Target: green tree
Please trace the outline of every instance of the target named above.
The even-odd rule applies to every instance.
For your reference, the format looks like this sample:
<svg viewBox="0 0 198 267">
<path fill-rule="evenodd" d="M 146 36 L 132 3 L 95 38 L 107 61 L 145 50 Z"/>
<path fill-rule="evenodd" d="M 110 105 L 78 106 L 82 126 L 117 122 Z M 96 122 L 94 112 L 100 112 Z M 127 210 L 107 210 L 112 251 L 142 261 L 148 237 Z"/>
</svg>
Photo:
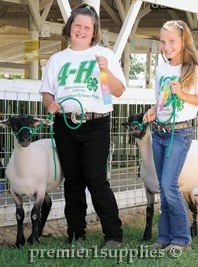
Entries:
<svg viewBox="0 0 198 267">
<path fill-rule="evenodd" d="M 22 75 L 9 74 L 8 78 L 11 79 L 24 79 L 24 76 Z M 0 74 L 0 78 L 6 78 L 5 74 Z"/>
<path fill-rule="evenodd" d="M 136 54 L 132 55 L 130 53 L 129 58 L 129 79 L 134 79 L 134 80 L 138 79 L 138 74 L 142 73 L 145 74 L 146 69 L 145 62 L 142 62 L 143 58 L 142 57 L 140 62 L 140 60 Z"/>
<path fill-rule="evenodd" d="M 9 74 L 9 78 L 12 79 L 24 79 L 24 76 L 23 75 L 19 75 Z"/>
</svg>

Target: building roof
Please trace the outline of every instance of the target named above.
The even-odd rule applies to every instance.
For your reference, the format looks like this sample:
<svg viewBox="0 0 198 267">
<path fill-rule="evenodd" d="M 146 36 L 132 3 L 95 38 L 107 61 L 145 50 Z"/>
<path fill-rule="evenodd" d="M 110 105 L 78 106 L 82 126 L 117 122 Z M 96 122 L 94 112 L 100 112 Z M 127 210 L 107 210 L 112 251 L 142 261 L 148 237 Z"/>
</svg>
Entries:
<svg viewBox="0 0 198 267">
<path fill-rule="evenodd" d="M 51 55 L 61 50 L 61 42 L 66 40 L 61 36 L 63 26 L 71 9 L 82 3 L 82 0 L 0 0 L 0 74 L 4 69 L 4 73 L 11 68 L 16 70 L 20 68 L 23 69 L 27 67 L 24 57 L 24 41 L 29 39 L 30 14 L 32 17 L 37 29 L 43 29 L 41 36 L 39 38 L 39 58 L 41 66 L 44 66 Z M 192 0 L 152 0 L 148 1 L 134 0 L 95 0 L 99 5 L 99 10 L 101 26 L 105 37 L 108 31 L 108 46 L 120 57 L 127 40 L 130 44 L 130 52 L 134 51 L 141 52 L 148 48 L 148 41 L 151 45 L 151 40 L 159 41 L 159 33 L 162 26 L 167 20 L 180 19 L 186 22 L 193 32 L 196 40 L 198 26 L 197 25 L 198 1 Z M 45 21 L 45 29 L 42 28 Z"/>
</svg>

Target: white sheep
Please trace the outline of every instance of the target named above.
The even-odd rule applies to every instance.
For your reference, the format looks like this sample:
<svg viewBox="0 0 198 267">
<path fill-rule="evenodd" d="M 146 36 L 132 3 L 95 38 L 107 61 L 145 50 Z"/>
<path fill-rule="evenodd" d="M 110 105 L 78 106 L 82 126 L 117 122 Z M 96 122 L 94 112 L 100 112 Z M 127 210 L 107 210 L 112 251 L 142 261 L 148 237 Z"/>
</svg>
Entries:
<svg viewBox="0 0 198 267">
<path fill-rule="evenodd" d="M 143 237 L 143 240 L 149 240 L 152 236 L 152 221 L 154 212 L 154 208 L 155 194 L 159 192 L 159 185 L 153 159 L 152 141 L 152 137 L 150 129 L 150 126 L 144 125 L 142 131 L 140 128 L 142 121 L 144 113 L 140 113 L 129 116 L 128 120 L 129 121 L 121 124 L 126 127 L 125 128 L 129 129 L 130 133 L 135 137 L 139 147 L 142 159 L 140 171 L 140 175 L 145 185 L 146 196 L 148 202 L 147 206 L 146 219 L 146 226 Z M 182 192 L 192 214 L 193 222 L 191 226 L 191 235 L 196 237 L 197 233 L 197 202 L 193 195 L 192 190 L 198 183 L 198 140 L 193 140 L 184 165 L 178 181 L 179 186 L 179 190 Z M 130 123 L 135 122 L 132 124 Z"/>
<path fill-rule="evenodd" d="M 18 115 L 6 120 L 0 121 L 0 125 L 9 127 L 15 132 L 14 143 L 14 150 L 8 163 L 6 173 L 10 183 L 10 191 L 14 199 L 16 206 L 16 216 L 18 229 L 17 234 L 16 246 L 19 247 L 25 245 L 25 239 L 23 231 L 24 210 L 22 204 L 22 196 L 26 195 L 31 197 L 35 196 L 35 200 L 33 208 L 31 212 L 32 228 L 32 232 L 27 241 L 32 244 L 35 239 L 38 243 L 46 221 L 51 208 L 52 202 L 48 194 L 48 192 L 57 188 L 61 183 L 63 177 L 57 153 L 56 151 L 56 182 L 55 179 L 55 165 L 54 161 L 52 143 L 51 139 L 42 139 L 31 143 L 30 139 L 31 135 L 29 128 L 33 128 L 34 125 L 42 125 L 43 120 L 35 118 L 29 115 Z M 47 124 L 51 124 L 51 122 L 46 122 Z M 26 128 L 21 129 L 22 127 Z"/>
</svg>

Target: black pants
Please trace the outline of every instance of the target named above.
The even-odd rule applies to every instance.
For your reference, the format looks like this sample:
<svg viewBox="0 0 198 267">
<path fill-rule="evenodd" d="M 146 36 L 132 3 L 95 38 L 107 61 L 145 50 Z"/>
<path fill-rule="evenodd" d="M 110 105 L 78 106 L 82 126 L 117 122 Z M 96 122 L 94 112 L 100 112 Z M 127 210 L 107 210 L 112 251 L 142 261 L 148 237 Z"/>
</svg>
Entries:
<svg viewBox="0 0 198 267">
<path fill-rule="evenodd" d="M 109 117 L 110 116 L 85 122 L 76 130 L 69 129 L 66 125 L 62 116 L 56 114 L 55 118 L 54 131 L 54 136 L 61 164 L 65 178 L 64 188 L 66 204 L 65 209 L 65 215 L 67 220 L 69 240 L 70 242 L 74 236 L 76 240 L 80 238 L 84 239 L 85 235 L 86 221 L 85 221 L 87 205 L 86 201 L 85 188 L 87 186 L 91 194 L 92 202 L 95 210 L 101 221 L 102 228 L 105 235 L 105 241 L 112 240 L 123 242 L 123 235 L 121 227 L 121 221 L 118 215 L 118 209 L 115 197 L 106 178 L 106 167 L 110 141 L 110 134 Z M 72 120 L 67 120 L 72 127 L 77 126 L 70 121 Z"/>
</svg>

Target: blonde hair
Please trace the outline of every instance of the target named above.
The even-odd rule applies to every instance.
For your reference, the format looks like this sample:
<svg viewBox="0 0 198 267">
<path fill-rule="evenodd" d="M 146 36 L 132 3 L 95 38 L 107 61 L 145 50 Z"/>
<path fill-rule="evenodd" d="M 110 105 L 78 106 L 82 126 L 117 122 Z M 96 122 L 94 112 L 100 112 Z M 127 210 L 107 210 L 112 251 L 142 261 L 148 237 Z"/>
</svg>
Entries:
<svg viewBox="0 0 198 267">
<path fill-rule="evenodd" d="M 198 72 L 197 74 L 198 57 L 198 53 L 195 46 L 194 41 L 189 28 L 186 23 L 180 20 L 173 20 L 171 21 L 167 21 L 163 26 L 161 30 L 167 30 L 172 31 L 170 30 L 175 30 L 177 31 L 179 36 L 181 36 L 183 43 L 183 51 L 182 55 L 183 57 L 182 61 L 181 78 L 181 84 L 183 89 L 187 92 L 194 86 L 196 86 Z M 164 59 L 164 57 L 163 52 L 161 50 L 161 53 Z"/>
</svg>

